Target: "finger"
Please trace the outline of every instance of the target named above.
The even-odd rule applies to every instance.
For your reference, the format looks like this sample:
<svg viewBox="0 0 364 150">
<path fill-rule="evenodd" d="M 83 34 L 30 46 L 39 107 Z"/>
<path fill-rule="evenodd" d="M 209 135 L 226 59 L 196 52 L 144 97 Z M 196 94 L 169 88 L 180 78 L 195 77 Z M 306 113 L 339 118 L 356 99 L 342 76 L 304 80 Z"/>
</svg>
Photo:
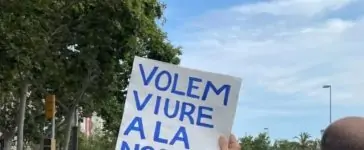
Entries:
<svg viewBox="0 0 364 150">
<path fill-rule="evenodd" d="M 229 147 L 232 148 L 236 148 L 234 149 L 239 148 L 240 148 L 240 145 L 237 140 L 235 136 L 234 135 L 230 135 L 229 140 Z"/>
<path fill-rule="evenodd" d="M 229 150 L 229 144 L 227 138 L 223 137 L 225 136 L 220 136 L 219 141 L 220 150 Z"/>
<path fill-rule="evenodd" d="M 232 143 L 233 142 L 237 142 L 237 139 L 236 138 L 232 133 L 229 138 L 229 142 Z"/>
</svg>

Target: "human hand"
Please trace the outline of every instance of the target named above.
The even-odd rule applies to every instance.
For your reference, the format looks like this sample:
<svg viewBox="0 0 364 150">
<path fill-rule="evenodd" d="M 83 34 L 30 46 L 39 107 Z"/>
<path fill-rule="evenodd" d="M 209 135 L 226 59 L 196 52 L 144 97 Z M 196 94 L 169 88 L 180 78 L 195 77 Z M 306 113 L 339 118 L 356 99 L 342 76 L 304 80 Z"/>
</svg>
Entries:
<svg viewBox="0 0 364 150">
<path fill-rule="evenodd" d="M 229 139 L 229 141 L 226 137 L 222 136 L 219 138 L 219 142 L 220 150 L 241 150 L 240 144 L 238 142 L 234 135 L 230 135 Z"/>
</svg>

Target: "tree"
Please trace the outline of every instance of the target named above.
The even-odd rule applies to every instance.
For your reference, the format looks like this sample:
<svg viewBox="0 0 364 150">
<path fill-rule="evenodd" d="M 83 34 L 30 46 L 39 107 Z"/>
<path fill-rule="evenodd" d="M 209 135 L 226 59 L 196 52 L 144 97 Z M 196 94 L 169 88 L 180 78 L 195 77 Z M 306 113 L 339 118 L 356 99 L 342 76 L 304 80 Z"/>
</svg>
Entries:
<svg viewBox="0 0 364 150">
<path fill-rule="evenodd" d="M 110 138 L 113 136 L 111 136 L 106 133 L 101 130 L 103 129 L 95 129 L 94 133 L 90 136 L 88 138 L 85 134 L 81 133 L 79 135 L 80 142 L 79 145 L 79 150 L 107 150 L 116 149 L 114 148 L 115 146 L 116 138 Z"/>
<path fill-rule="evenodd" d="M 254 146 L 254 137 L 252 136 L 246 136 L 240 139 L 240 144 L 242 148 L 242 150 L 253 150 Z"/>
<path fill-rule="evenodd" d="M 272 148 L 272 150 L 294 150 L 297 146 L 295 142 L 287 140 L 276 140 L 273 145 Z"/>
<path fill-rule="evenodd" d="M 259 133 L 257 137 L 247 136 L 240 139 L 240 143 L 241 143 L 242 150 L 268 150 L 270 147 L 270 141 L 269 136 L 265 133 Z"/>
<path fill-rule="evenodd" d="M 264 133 L 262 133 L 255 137 L 251 136 L 246 136 L 240 139 L 240 143 L 242 147 L 242 150 L 320 150 L 320 139 L 312 140 L 309 138 L 311 137 L 308 133 L 304 132 L 299 134 L 300 135 L 293 138 L 299 141 L 296 141 L 288 139 L 284 139 L 276 140 L 271 145 L 270 142 L 269 137 Z"/>
<path fill-rule="evenodd" d="M 270 139 L 268 135 L 266 134 L 268 133 L 262 133 L 258 135 L 254 140 L 254 150 L 268 150 L 270 146 Z"/>
<path fill-rule="evenodd" d="M 49 61 L 47 55 L 49 34 L 47 22 L 44 15 L 41 13 L 50 11 L 44 7 L 48 3 L 44 2 L 36 2 L 30 1 L 22 2 L 5 0 L 0 3 L 1 14 L 0 19 L 0 38 L 2 39 L 0 43 L 1 57 L 2 62 L 1 64 L 2 68 L 1 72 L 2 76 L 0 80 L 2 86 L 12 85 L 12 87 L 5 91 L 8 96 L 3 97 L 6 99 L 15 99 L 6 105 L 17 105 L 17 107 L 11 107 L 17 111 L 11 110 L 16 113 L 15 117 L 7 119 L 11 119 L 3 122 L 14 122 L 18 125 L 13 127 L 12 126 L 11 131 L 0 131 L 8 133 L 6 138 L 11 138 L 17 132 L 17 149 L 19 150 L 23 149 L 24 127 L 25 127 L 24 122 L 26 114 L 27 100 L 29 95 L 30 89 L 37 85 L 39 77 L 43 77 L 40 73 L 45 70 L 42 65 Z M 6 107 L 9 111 L 10 107 Z"/>
<path fill-rule="evenodd" d="M 4 145 L 6 150 L 10 149 L 10 145 L 13 137 L 15 133 L 16 125 L 16 115 L 17 114 L 16 111 L 17 111 L 16 107 L 19 106 L 15 103 L 17 102 L 14 96 L 9 92 L 5 92 L 6 90 L 2 89 L 5 87 L 1 86 L 1 93 L 0 91 L 1 98 L 0 113 L 2 117 L 2 121 L 0 123 L 0 131 L 2 134 L 0 138 L 0 140 L 4 140 Z"/>
<path fill-rule="evenodd" d="M 310 147 L 312 143 L 311 139 L 310 141 L 311 136 L 310 134 L 306 132 L 303 132 L 298 135 L 300 136 L 293 137 L 298 140 L 297 145 L 297 149 L 300 150 L 306 150 L 310 149 Z"/>
<path fill-rule="evenodd" d="M 71 51 L 65 48 L 65 45 L 53 48 L 60 52 L 64 67 L 65 76 L 70 77 L 65 80 L 54 82 L 65 86 L 59 87 L 55 91 L 64 105 L 68 104 L 64 112 L 69 112 L 65 118 L 67 126 L 64 147 L 67 149 L 69 138 L 71 119 L 71 114 L 77 109 L 81 109 L 84 115 L 95 111 L 106 120 L 105 126 L 110 128 L 113 133 L 117 132 L 121 120 L 122 108 L 124 101 L 124 94 L 128 81 L 133 59 L 135 55 L 151 58 L 167 62 L 178 63 L 180 52 L 179 48 L 173 46 L 166 40 L 166 36 L 157 25 L 156 20 L 161 18 L 162 14 L 163 5 L 157 1 L 153 1 L 145 0 L 141 1 L 127 0 L 123 1 L 113 0 L 108 1 L 86 0 L 82 0 L 67 4 L 66 2 L 63 7 L 70 9 L 63 11 L 63 17 L 60 21 L 65 27 L 59 30 L 57 34 L 57 43 L 64 43 L 75 46 L 75 50 Z M 78 84 L 82 87 L 78 89 Z"/>
<path fill-rule="evenodd" d="M 164 5 L 154 0 L 135 1 L 131 0 L 119 1 L 115 0 L 103 1 L 90 0 L 72 1 L 45 1 L 31 1 L 27 2 L 9 1 L 1 1 L 1 7 L 2 15 L 0 27 L 2 40 L 0 44 L 2 66 L 2 79 L 1 86 L 5 85 L 5 81 L 11 80 L 10 85 L 16 85 L 7 94 L 13 95 L 14 103 L 19 104 L 21 110 L 14 110 L 18 116 L 18 128 L 13 127 L 12 133 L 18 132 L 18 150 L 23 147 L 24 120 L 26 112 L 33 113 L 39 113 L 40 109 L 33 109 L 26 111 L 26 107 L 39 106 L 43 105 L 42 99 L 49 93 L 56 94 L 57 100 L 57 115 L 58 133 L 67 133 L 63 138 L 64 146 L 67 150 L 72 121 L 76 108 L 85 114 L 95 111 L 106 120 L 105 126 L 109 126 L 111 131 L 115 134 L 121 119 L 122 109 L 125 98 L 125 91 L 131 69 L 132 60 L 135 55 L 178 64 L 179 62 L 180 49 L 170 44 L 166 38 L 166 34 L 161 31 L 156 21 L 161 18 Z M 29 118 L 25 120 L 32 122 L 31 127 L 42 128 L 42 123 Z M 25 135 L 31 136 L 32 131 L 28 130 Z M 29 140 L 35 141 L 39 138 L 29 137 Z M 39 119 L 42 115 L 34 115 Z M 37 132 L 42 133 L 41 128 Z M 70 49 L 73 45 L 74 49 Z"/>
<path fill-rule="evenodd" d="M 91 0 L 69 1 L 53 1 L 31 1 L 27 2 L 9 1 L 2 1 L 1 9 L 3 14 L 1 20 L 1 38 L 5 40 L 1 44 L 1 57 L 7 64 L 1 66 L 17 69 L 6 69 L 2 74 L 12 74 L 7 76 L 12 77 L 16 74 L 15 78 L 11 80 L 13 85 L 20 84 L 11 93 L 19 93 L 16 91 L 23 91 L 21 95 L 16 97 L 21 97 L 21 106 L 19 123 L 18 148 L 22 147 L 23 126 L 24 114 L 26 106 L 30 105 L 43 106 L 41 99 L 50 93 L 55 94 L 57 98 L 57 122 L 59 130 L 57 134 L 63 143 L 63 147 L 67 150 L 70 136 L 70 130 L 75 110 L 79 110 L 85 115 L 95 111 L 106 120 L 105 126 L 111 127 L 111 131 L 115 134 L 120 122 L 124 100 L 125 89 L 127 85 L 133 58 L 136 55 L 179 64 L 180 49 L 172 45 L 166 40 L 166 36 L 157 25 L 156 21 L 161 18 L 164 5 L 154 0 L 145 0 L 139 1 L 127 0 L 123 1 L 113 0 L 103 1 Z M 42 126 L 42 122 L 35 122 L 34 126 Z M 31 94 L 30 97 L 23 97 L 29 90 Z M 30 140 L 37 141 L 37 138 L 29 137 Z M 37 113 L 32 110 L 28 113 Z M 27 103 L 26 98 L 31 98 Z M 41 128 L 37 132 L 42 133 Z"/>
<path fill-rule="evenodd" d="M 320 139 L 316 139 L 312 141 L 311 144 L 310 149 L 313 150 L 320 150 L 321 140 Z"/>
<path fill-rule="evenodd" d="M 131 14 L 124 14 L 127 16 L 143 16 L 137 19 L 132 18 L 132 24 L 122 23 L 120 24 L 126 26 L 122 28 L 138 31 L 134 34 L 130 35 L 125 34 L 123 40 L 119 39 L 125 43 L 124 47 L 132 50 L 123 54 L 122 62 L 120 68 L 117 78 L 118 83 L 117 86 L 118 91 L 115 91 L 114 95 L 107 101 L 99 101 L 104 105 L 98 104 L 96 105 L 101 106 L 97 111 L 100 116 L 105 120 L 105 128 L 116 136 L 118 132 L 123 112 L 122 108 L 123 108 L 126 96 L 126 90 L 130 76 L 134 56 L 136 55 L 153 59 L 176 64 L 180 63 L 178 57 L 181 53 L 179 47 L 174 47 L 167 39 L 166 33 L 162 32 L 155 20 L 161 18 L 164 5 L 156 1 L 131 1 L 129 2 L 134 4 L 125 7 L 126 10 L 132 9 Z M 137 25 L 138 29 L 132 29 Z"/>
</svg>

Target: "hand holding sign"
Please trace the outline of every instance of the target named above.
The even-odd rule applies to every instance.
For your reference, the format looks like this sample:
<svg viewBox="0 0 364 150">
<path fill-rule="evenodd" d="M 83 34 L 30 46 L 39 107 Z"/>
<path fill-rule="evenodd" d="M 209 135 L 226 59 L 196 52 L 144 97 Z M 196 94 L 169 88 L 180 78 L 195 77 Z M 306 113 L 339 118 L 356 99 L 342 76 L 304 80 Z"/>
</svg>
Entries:
<svg viewBox="0 0 364 150">
<path fill-rule="evenodd" d="M 120 127 L 116 150 L 158 150 L 163 149 L 184 150 L 188 149 L 199 150 L 219 150 L 218 140 L 217 142 L 218 137 L 222 135 L 226 136 L 230 135 L 236 108 L 239 91 L 241 83 L 241 79 L 228 76 L 210 73 L 188 69 L 169 64 L 143 58 L 135 57 L 127 97 L 125 104 L 123 119 Z"/>
<path fill-rule="evenodd" d="M 226 137 L 222 136 L 219 138 L 219 142 L 220 150 L 241 150 L 240 144 L 238 142 L 234 135 L 230 135 L 229 139 L 229 141 Z"/>
</svg>

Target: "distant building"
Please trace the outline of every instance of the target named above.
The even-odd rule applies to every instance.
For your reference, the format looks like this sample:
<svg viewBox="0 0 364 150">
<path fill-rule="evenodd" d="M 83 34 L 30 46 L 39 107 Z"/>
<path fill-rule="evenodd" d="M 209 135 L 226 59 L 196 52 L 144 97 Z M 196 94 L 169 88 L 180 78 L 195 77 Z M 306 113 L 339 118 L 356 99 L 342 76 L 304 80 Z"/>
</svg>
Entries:
<svg viewBox="0 0 364 150">
<path fill-rule="evenodd" d="M 103 121 L 101 117 L 98 117 L 95 113 L 90 117 L 84 117 L 82 123 L 80 123 L 80 131 L 86 135 L 87 137 L 91 136 L 97 132 L 103 129 Z"/>
</svg>

